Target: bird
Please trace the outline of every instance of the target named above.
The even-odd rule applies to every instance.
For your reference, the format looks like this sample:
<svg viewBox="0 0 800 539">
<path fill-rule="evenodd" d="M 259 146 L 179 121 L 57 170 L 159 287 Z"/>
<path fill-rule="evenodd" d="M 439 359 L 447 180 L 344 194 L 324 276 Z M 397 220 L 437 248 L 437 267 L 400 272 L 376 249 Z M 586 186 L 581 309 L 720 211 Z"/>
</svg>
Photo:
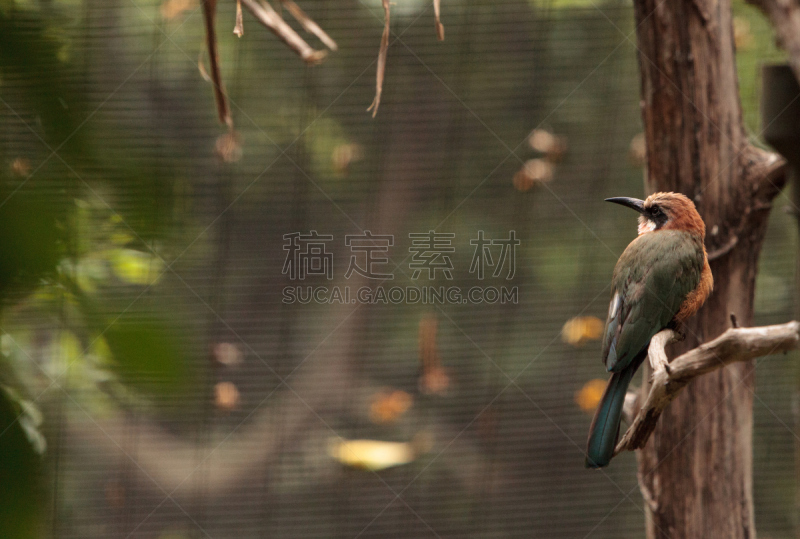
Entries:
<svg viewBox="0 0 800 539">
<path fill-rule="evenodd" d="M 585 463 L 587 468 L 600 468 L 608 465 L 613 455 L 619 433 L 621 415 L 628 387 L 634 374 L 646 357 L 651 339 L 663 329 L 673 329 L 682 335 L 685 330 L 684 322 L 699 310 L 713 290 L 713 278 L 704 244 L 705 225 L 693 202 L 682 193 L 658 192 L 642 200 L 625 197 L 610 198 L 605 201 L 626 206 L 638 212 L 638 234 L 621 255 L 613 271 L 611 299 L 603 336 L 602 359 L 607 370 L 612 374 L 597 408 L 589 432 Z"/>
</svg>

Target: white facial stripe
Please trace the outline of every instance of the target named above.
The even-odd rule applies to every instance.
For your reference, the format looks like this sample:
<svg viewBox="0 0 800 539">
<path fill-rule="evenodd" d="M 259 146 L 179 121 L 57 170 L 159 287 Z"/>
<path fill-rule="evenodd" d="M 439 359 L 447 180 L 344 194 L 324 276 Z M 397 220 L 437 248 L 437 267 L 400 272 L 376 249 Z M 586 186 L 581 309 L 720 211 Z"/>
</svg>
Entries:
<svg viewBox="0 0 800 539">
<path fill-rule="evenodd" d="M 656 228 L 656 224 L 655 222 L 644 217 L 640 215 L 639 219 L 638 230 L 638 234 L 640 235 L 645 233 L 654 231 Z"/>
</svg>

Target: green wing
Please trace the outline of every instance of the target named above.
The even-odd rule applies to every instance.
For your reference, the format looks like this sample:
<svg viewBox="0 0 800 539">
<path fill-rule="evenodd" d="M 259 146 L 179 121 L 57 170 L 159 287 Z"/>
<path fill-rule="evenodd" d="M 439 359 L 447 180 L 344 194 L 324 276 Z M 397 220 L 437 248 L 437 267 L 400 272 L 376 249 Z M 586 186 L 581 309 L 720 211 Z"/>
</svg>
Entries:
<svg viewBox="0 0 800 539">
<path fill-rule="evenodd" d="M 698 286 L 704 262 L 702 245 L 698 239 L 686 232 L 667 230 L 642 235 L 633 241 L 621 256 L 614 270 L 612 298 L 604 336 L 603 359 L 608 371 L 617 372 L 627 367 L 633 359 L 648 346 L 652 337 L 670 324 L 688 294 Z"/>
</svg>

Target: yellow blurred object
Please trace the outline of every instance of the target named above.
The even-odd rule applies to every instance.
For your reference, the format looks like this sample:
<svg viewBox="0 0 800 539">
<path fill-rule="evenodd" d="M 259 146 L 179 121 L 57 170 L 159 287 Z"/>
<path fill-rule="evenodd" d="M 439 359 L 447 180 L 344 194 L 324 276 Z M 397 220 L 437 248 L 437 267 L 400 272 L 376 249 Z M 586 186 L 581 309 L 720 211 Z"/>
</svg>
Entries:
<svg viewBox="0 0 800 539">
<path fill-rule="evenodd" d="M 575 401 L 583 412 L 591 413 L 595 410 L 599 403 L 607 384 L 606 380 L 600 379 L 594 379 L 587 382 L 580 390 L 575 393 Z"/>
<path fill-rule="evenodd" d="M 218 408 L 226 411 L 230 411 L 238 406 L 240 399 L 240 394 L 236 386 L 231 382 L 218 382 L 215 387 L 215 403 Z"/>
<path fill-rule="evenodd" d="M 600 338 L 603 330 L 604 324 L 600 319 L 590 316 L 585 317 L 576 317 L 571 319 L 566 322 L 562 329 L 562 340 L 566 343 L 576 346 L 580 346 L 589 340 L 596 340 Z"/>
<path fill-rule="evenodd" d="M 373 397 L 370 407 L 370 419 L 377 424 L 387 424 L 395 422 L 401 416 L 413 405 L 413 398 L 409 393 L 399 390 L 389 392 L 383 391 L 376 393 Z"/>
<path fill-rule="evenodd" d="M 355 468 L 376 471 L 412 462 L 420 455 L 430 450 L 431 442 L 429 434 L 422 432 L 415 436 L 411 442 L 392 442 L 366 439 L 346 440 L 339 438 L 334 438 L 330 440 L 329 452 L 332 457 L 344 465 Z"/>
<path fill-rule="evenodd" d="M 188 10 L 198 5 L 197 0 L 164 0 L 160 7 L 160 12 L 163 18 L 169 20 L 173 19 Z"/>
<path fill-rule="evenodd" d="M 164 268 L 164 264 L 162 260 L 156 257 L 143 252 L 132 249 L 119 248 L 121 249 L 114 249 L 109 252 L 109 258 L 114 274 L 120 279 L 130 284 L 145 285 L 155 284 L 162 275 Z"/>
<path fill-rule="evenodd" d="M 134 241 L 134 236 L 128 233 L 124 232 L 113 232 L 110 237 L 111 242 L 116 245 L 124 246 Z"/>
</svg>

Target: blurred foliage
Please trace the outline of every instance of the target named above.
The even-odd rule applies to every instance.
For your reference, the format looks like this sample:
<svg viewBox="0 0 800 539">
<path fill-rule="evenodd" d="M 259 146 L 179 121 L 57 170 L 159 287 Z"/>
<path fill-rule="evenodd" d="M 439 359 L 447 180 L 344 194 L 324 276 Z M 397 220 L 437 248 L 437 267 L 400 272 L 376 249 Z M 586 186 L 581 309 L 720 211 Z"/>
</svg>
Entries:
<svg viewBox="0 0 800 539">
<path fill-rule="evenodd" d="M 0 202 L 5 202 L 0 208 L 0 241 L 3 251 L 0 261 L 0 305 L 8 304 L 19 300 L 41 283 L 43 279 L 52 278 L 56 271 L 56 266 L 64 254 L 65 238 L 64 219 L 66 215 L 64 201 L 56 198 L 36 193 L 18 192 L 2 188 L 4 181 L 0 176 Z"/>
<path fill-rule="evenodd" d="M 159 163 L 157 156 L 140 157 L 126 153 L 116 155 L 103 147 L 103 136 L 83 125 L 95 115 L 86 111 L 86 86 L 77 84 L 81 57 L 70 52 L 76 43 L 70 4 L 58 3 L 36 6 L 28 2 L 5 1 L 0 7 L 0 97 L 13 132 L 18 132 L 19 139 L 3 147 L 9 165 L 0 168 L 0 304 L 20 312 L 44 312 L 61 320 L 70 319 L 70 331 L 59 331 L 53 340 L 53 354 L 42 367 L 57 385 L 68 373 L 84 375 L 93 383 L 115 379 L 146 398 L 180 397 L 195 380 L 175 332 L 163 318 L 148 312 L 120 317 L 115 295 L 108 295 L 109 286 L 132 286 L 144 292 L 156 284 L 166 270 L 164 261 L 155 251 L 173 216 L 171 168 Z M 22 331 L 16 334 L 12 365 L 30 361 L 29 351 L 37 345 L 38 334 Z M 115 189 L 125 194 L 119 211 L 112 210 L 105 200 L 116 195 Z M 128 132 L 121 128 L 110 132 L 120 135 Z"/>
<path fill-rule="evenodd" d="M 15 85 L 3 84 L 3 104 L 13 110 L 32 110 L 37 118 L 36 126 L 41 130 L 41 135 L 51 145 L 59 148 L 59 153 L 69 155 L 84 149 L 84 136 L 77 128 L 85 115 L 80 107 L 83 102 L 68 82 L 69 71 L 66 51 L 70 44 L 65 27 L 70 21 L 58 17 L 56 12 L 41 11 L 12 0 L 6 0 L 0 9 L 0 80 L 15 80 Z"/>
<path fill-rule="evenodd" d="M 0 531 L 5 539 L 31 539 L 41 536 L 43 521 L 43 503 L 46 498 L 42 480 L 44 469 L 41 455 L 44 450 L 44 441 L 37 428 L 42 419 L 37 409 L 28 401 L 21 399 L 17 393 L 6 386 L 0 385 L 0 476 Z"/>
<path fill-rule="evenodd" d="M 142 319 L 124 316 L 111 325 L 104 335 L 112 358 L 123 380 L 148 394 L 180 399 L 188 388 L 197 383 L 192 377 L 182 349 L 174 332 L 169 330 L 165 322 L 155 319 Z"/>
<path fill-rule="evenodd" d="M 736 55 L 740 95 L 743 107 L 744 122 L 748 132 L 759 140 L 763 127 L 760 122 L 760 110 L 759 101 L 761 93 L 761 81 L 760 66 L 764 63 L 774 63 L 786 61 L 786 53 L 777 47 L 775 33 L 768 20 L 758 8 L 742 0 L 733 0 L 733 7 L 735 34 L 737 48 Z"/>
</svg>

